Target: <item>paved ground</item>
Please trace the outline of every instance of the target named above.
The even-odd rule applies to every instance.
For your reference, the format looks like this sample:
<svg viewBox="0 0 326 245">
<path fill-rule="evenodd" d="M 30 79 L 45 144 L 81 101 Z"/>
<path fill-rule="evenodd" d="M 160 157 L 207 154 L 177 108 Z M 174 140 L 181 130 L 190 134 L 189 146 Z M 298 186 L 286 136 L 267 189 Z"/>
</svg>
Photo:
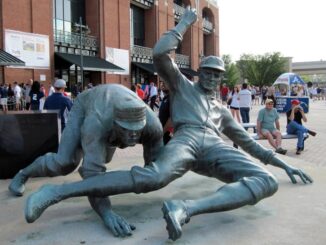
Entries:
<svg viewBox="0 0 326 245">
<path fill-rule="evenodd" d="M 114 238 L 103 226 L 95 214 L 90 208 L 86 198 L 73 198 L 51 207 L 34 224 L 27 224 L 24 219 L 23 208 L 27 195 L 45 183 L 62 183 L 68 181 L 78 180 L 79 176 L 75 173 L 66 177 L 50 178 L 39 178 L 28 181 L 26 196 L 20 198 L 12 197 L 7 190 L 9 180 L 0 180 L 0 244 L 31 244 L 35 245 L 52 244 L 245 244 L 326 244 L 326 235 L 324 227 L 326 219 L 326 200 L 325 196 L 326 182 L 326 149 L 324 141 L 326 134 L 326 101 L 317 101 L 311 103 L 307 126 L 317 131 L 318 135 L 307 140 L 306 149 L 303 154 L 299 156 L 295 155 L 295 140 L 284 140 L 284 147 L 288 149 L 288 155 L 280 157 L 291 164 L 304 169 L 313 177 L 315 182 L 311 185 L 292 185 L 282 170 L 267 166 L 278 178 L 280 183 L 279 191 L 272 197 L 262 201 L 254 206 L 249 206 L 229 212 L 202 215 L 197 217 L 193 217 L 190 223 L 184 226 L 182 238 L 174 243 L 168 239 L 164 221 L 160 210 L 163 200 L 196 198 L 214 191 L 223 184 L 214 179 L 210 179 L 190 173 L 161 190 L 153 193 L 139 195 L 128 194 L 112 197 L 114 209 L 138 227 L 131 238 Z M 141 164 L 142 147 L 134 147 L 117 152 L 108 169 L 128 169 L 134 164 Z M 251 115 L 254 122 L 260 106 L 254 106 Z M 285 128 L 285 115 L 281 116 L 282 127 Z M 268 146 L 267 141 L 259 141 L 264 145 Z"/>
</svg>

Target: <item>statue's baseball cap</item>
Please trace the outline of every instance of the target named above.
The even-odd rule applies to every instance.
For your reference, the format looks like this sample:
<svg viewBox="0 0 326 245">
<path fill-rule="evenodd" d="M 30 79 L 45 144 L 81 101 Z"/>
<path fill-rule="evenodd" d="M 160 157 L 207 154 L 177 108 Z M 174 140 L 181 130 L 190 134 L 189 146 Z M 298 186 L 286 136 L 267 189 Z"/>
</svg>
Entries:
<svg viewBox="0 0 326 245">
<path fill-rule="evenodd" d="M 141 130 L 146 124 L 146 106 L 142 101 L 127 99 L 128 100 L 118 102 L 114 109 L 115 122 L 122 127 L 129 130 Z"/>
<path fill-rule="evenodd" d="M 57 88 L 66 88 L 66 81 L 62 79 L 57 79 L 54 84 L 54 87 Z"/>
<path fill-rule="evenodd" d="M 224 62 L 220 57 L 214 56 L 207 56 L 202 59 L 200 64 L 199 67 L 202 68 L 207 68 L 214 69 L 220 71 L 225 72 Z"/>
</svg>

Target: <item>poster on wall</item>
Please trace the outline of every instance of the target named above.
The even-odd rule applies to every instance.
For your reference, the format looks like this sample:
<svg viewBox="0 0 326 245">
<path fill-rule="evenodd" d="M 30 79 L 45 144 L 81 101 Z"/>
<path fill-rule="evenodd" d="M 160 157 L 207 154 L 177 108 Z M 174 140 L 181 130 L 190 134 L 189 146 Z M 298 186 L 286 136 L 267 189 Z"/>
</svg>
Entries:
<svg viewBox="0 0 326 245">
<path fill-rule="evenodd" d="M 29 68 L 45 69 L 50 67 L 49 41 L 49 36 L 45 35 L 36 34 L 17 31 L 7 29 L 5 32 L 5 51 L 25 62 L 26 65 L 20 68 Z M 21 67 L 14 67 L 19 68 Z"/>
<path fill-rule="evenodd" d="M 107 72 L 110 74 L 129 75 L 129 63 L 130 65 L 129 58 L 129 50 L 120 49 L 114 48 L 106 47 L 106 58 L 105 58 L 107 61 L 124 69 L 124 71 L 120 72 Z"/>
</svg>

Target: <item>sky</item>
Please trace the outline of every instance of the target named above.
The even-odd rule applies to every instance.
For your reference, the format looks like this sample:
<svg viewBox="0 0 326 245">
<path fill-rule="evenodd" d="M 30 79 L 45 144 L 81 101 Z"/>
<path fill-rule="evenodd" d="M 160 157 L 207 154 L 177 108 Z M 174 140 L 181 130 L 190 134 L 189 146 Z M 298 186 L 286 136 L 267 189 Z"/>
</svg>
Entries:
<svg viewBox="0 0 326 245">
<path fill-rule="evenodd" d="M 293 57 L 293 62 L 326 60 L 326 0 L 218 0 L 220 29 L 219 33 L 220 37 L 220 51 L 221 55 L 230 54 L 233 61 L 238 60 L 241 54 L 263 55 L 266 53 L 280 52 L 284 57 Z"/>
</svg>

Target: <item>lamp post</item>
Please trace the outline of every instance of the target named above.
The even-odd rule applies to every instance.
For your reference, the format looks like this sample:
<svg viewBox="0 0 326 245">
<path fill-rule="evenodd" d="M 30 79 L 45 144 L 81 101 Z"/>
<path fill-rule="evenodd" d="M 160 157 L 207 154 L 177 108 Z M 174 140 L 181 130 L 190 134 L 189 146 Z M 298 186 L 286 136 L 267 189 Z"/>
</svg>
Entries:
<svg viewBox="0 0 326 245">
<path fill-rule="evenodd" d="M 75 23 L 75 27 L 79 29 L 80 39 L 80 65 L 81 79 L 82 91 L 84 88 L 84 82 L 83 65 L 83 52 L 82 54 L 83 46 L 83 37 L 84 31 L 88 31 L 89 29 L 87 25 L 83 25 L 82 22 L 82 17 L 80 16 L 79 20 L 79 24 Z"/>
</svg>

